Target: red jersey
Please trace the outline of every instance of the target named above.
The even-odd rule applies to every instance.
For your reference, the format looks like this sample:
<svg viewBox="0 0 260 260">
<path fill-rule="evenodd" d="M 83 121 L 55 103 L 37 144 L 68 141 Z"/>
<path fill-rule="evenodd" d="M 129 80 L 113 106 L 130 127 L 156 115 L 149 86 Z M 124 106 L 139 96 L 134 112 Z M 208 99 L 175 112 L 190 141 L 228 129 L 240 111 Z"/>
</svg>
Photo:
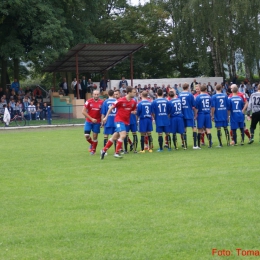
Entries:
<svg viewBox="0 0 260 260">
<path fill-rule="evenodd" d="M 115 118 L 115 122 L 121 122 L 127 125 L 131 124 L 130 123 L 130 120 L 131 112 L 136 110 L 136 107 L 137 103 L 134 99 L 128 100 L 127 101 L 126 97 L 123 97 L 119 99 L 113 104 L 116 109 L 117 107 L 117 110 Z"/>
<path fill-rule="evenodd" d="M 87 112 L 89 115 L 91 117 L 97 120 L 97 123 L 101 123 L 101 109 L 103 102 L 103 100 L 99 99 L 96 101 L 92 98 L 85 102 L 84 106 L 87 110 Z M 88 122 L 93 122 L 90 119 L 86 118 L 87 123 Z"/>
<path fill-rule="evenodd" d="M 242 98 L 242 99 L 245 104 L 247 100 L 245 95 L 241 92 L 237 92 L 237 95 Z M 233 93 L 232 93 L 228 96 L 229 98 L 233 96 Z"/>
</svg>

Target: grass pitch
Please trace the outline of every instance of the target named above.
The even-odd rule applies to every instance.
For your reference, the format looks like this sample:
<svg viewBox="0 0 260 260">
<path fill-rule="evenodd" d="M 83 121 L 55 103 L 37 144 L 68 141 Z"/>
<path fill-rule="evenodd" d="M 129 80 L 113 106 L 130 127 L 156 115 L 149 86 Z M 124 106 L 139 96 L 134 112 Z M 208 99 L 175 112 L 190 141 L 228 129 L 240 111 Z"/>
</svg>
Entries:
<svg viewBox="0 0 260 260">
<path fill-rule="evenodd" d="M 259 242 L 260 226 L 260 194 L 259 187 L 260 179 L 258 131 L 256 133 L 255 143 L 251 145 L 232 147 L 191 150 L 191 132 L 188 132 L 189 149 L 169 152 L 125 155 L 123 160 L 114 159 L 112 147 L 102 162 L 98 155 L 90 156 L 88 152 L 88 145 L 84 139 L 82 128 L 68 128 L 4 131 L 0 132 L 1 153 L 0 196 L 1 200 L 0 215 L 0 259 L 92 259 L 96 260 L 111 259 L 219 259 L 218 255 L 212 256 L 212 248 L 231 250 L 230 260 L 238 258 L 236 249 L 253 250 L 260 250 Z M 217 134 L 213 131 L 214 148 L 217 144 Z M 98 151 L 102 148 L 103 140 L 100 134 Z M 157 147 L 157 138 L 154 133 L 155 150 Z M 246 256 L 242 259 L 252 259 Z"/>
</svg>

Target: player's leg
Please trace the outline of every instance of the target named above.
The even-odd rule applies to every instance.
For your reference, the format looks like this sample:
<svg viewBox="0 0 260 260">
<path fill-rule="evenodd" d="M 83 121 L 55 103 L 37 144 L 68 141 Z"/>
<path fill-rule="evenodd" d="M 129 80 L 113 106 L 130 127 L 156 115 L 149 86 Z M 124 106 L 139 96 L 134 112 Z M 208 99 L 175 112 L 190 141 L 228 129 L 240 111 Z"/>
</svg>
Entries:
<svg viewBox="0 0 260 260">
<path fill-rule="evenodd" d="M 148 135 L 146 132 L 144 140 L 144 148 L 145 150 L 149 150 L 149 142 Z"/>
<path fill-rule="evenodd" d="M 118 122 L 116 123 L 115 124 L 115 128 L 114 132 L 115 131 L 111 138 L 109 139 L 104 147 L 100 152 L 100 158 L 101 160 L 104 159 L 105 154 L 110 147 L 118 140 L 119 136 L 119 132 L 123 130 L 125 131 L 125 127 L 124 123 L 122 127 L 122 123 Z"/>
<path fill-rule="evenodd" d="M 108 140 L 108 134 L 104 134 L 104 143 L 103 141 L 104 147 L 105 147 Z"/>
<path fill-rule="evenodd" d="M 227 143 L 227 146 L 230 146 L 230 137 L 229 132 L 227 127 L 224 127 L 224 130 Z"/>
<path fill-rule="evenodd" d="M 91 153 L 92 155 L 95 154 L 97 145 L 98 145 L 98 135 L 100 132 L 100 123 L 95 123 L 97 124 L 92 124 L 93 140 L 92 144 Z"/>
<path fill-rule="evenodd" d="M 243 121 L 240 125 L 241 140 L 241 145 L 244 145 L 245 129 L 244 131 L 245 126 L 244 128 L 244 123 Z"/>
<path fill-rule="evenodd" d="M 249 138 L 249 142 L 251 138 L 249 130 L 247 128 L 245 122 L 244 125 L 244 134 Z"/>
<path fill-rule="evenodd" d="M 201 136 L 203 132 L 204 122 L 204 116 L 203 114 L 199 114 L 197 118 L 197 125 L 198 129 L 197 140 L 198 144 L 197 142 L 197 147 L 193 147 L 193 149 L 201 149 Z"/>
<path fill-rule="evenodd" d="M 131 127 L 131 129 L 133 137 L 133 143 L 134 153 L 137 153 L 138 140 L 137 133 L 137 124 L 132 124 Z"/>
<path fill-rule="evenodd" d="M 93 131 L 93 141 L 91 151 L 91 155 L 94 155 L 96 151 L 96 148 L 98 144 L 98 133 L 94 133 Z"/>
<path fill-rule="evenodd" d="M 156 127 L 156 132 L 158 133 L 158 137 L 159 149 L 156 151 L 160 152 L 163 151 L 163 127 L 157 126 Z"/>
<path fill-rule="evenodd" d="M 144 147 L 145 139 L 145 133 L 142 132 L 141 135 L 141 141 L 140 139 L 141 145 L 141 151 L 138 153 L 145 153 Z"/>
<path fill-rule="evenodd" d="M 171 151 L 171 138 L 169 133 L 165 133 L 167 134 L 165 135 L 167 140 L 168 146 L 168 151 Z"/>
<path fill-rule="evenodd" d="M 234 144 L 235 145 L 237 145 L 237 136 L 236 129 L 232 129 L 233 138 Z"/>
<path fill-rule="evenodd" d="M 129 136 L 128 138 L 129 132 L 128 130 L 126 133 L 126 136 L 124 140 L 124 152 L 127 153 L 128 153 L 128 140 Z M 128 126 L 127 127 L 128 129 Z"/>
<path fill-rule="evenodd" d="M 173 133 L 172 137 L 175 150 L 178 150 L 177 137 L 176 133 Z"/>
<path fill-rule="evenodd" d="M 221 127 L 217 127 L 217 137 L 219 142 L 219 146 L 217 147 L 222 147 L 223 146 L 222 141 L 222 136 Z"/>
<path fill-rule="evenodd" d="M 147 136 L 148 136 L 149 150 L 147 151 L 152 152 L 153 152 L 152 148 L 153 150 L 153 139 L 150 131 L 149 133 L 148 131 Z"/>
<path fill-rule="evenodd" d="M 84 127 L 84 135 L 86 139 L 86 140 L 91 146 L 93 143 L 92 139 L 90 135 L 92 127 L 92 123 L 86 121 Z"/>
<path fill-rule="evenodd" d="M 205 131 L 203 127 L 203 130 L 201 134 L 201 145 L 203 145 L 204 147 L 205 143 Z"/>
<path fill-rule="evenodd" d="M 206 128 L 206 132 L 209 143 L 209 144 L 208 148 L 212 148 L 212 135 L 210 131 L 211 129 L 210 128 Z"/>
<path fill-rule="evenodd" d="M 134 145 L 130 138 L 129 137 L 128 135 L 128 143 L 130 146 L 130 151 L 132 151 L 134 147 Z"/>
<path fill-rule="evenodd" d="M 164 142 L 165 141 L 164 147 L 167 148 L 168 148 L 168 138 L 166 134 L 164 140 L 165 138 Z"/>
<path fill-rule="evenodd" d="M 232 146 L 234 144 L 233 133 L 232 129 L 230 129 L 230 133 L 231 143 Z"/>
<path fill-rule="evenodd" d="M 205 121 L 204 120 L 204 125 L 206 129 L 206 132 L 209 144 L 208 148 L 212 148 L 212 133 L 211 135 L 212 122 L 210 114 L 206 114 L 204 119 Z"/>
<path fill-rule="evenodd" d="M 123 143 L 127 136 L 127 132 L 126 131 L 123 131 L 119 132 L 119 137 L 117 141 L 116 150 L 115 155 L 113 155 L 117 158 L 121 158 L 120 153 L 120 152 L 122 149 Z"/>
<path fill-rule="evenodd" d="M 177 120 L 178 124 L 177 122 L 177 134 L 178 132 L 181 136 L 182 144 L 183 149 L 186 150 L 187 148 L 186 143 L 184 137 L 185 129 L 184 125 L 184 121 L 183 118 L 177 118 L 178 122 Z"/>
<path fill-rule="evenodd" d="M 258 121 L 259 123 L 260 116 L 260 112 L 256 112 L 258 113 L 253 113 L 252 116 L 250 128 L 251 137 L 248 143 L 248 144 L 252 144 L 254 141 L 254 132 L 256 128 Z"/>
<path fill-rule="evenodd" d="M 159 149 L 157 150 L 158 152 L 163 151 L 163 133 L 161 132 L 162 133 L 158 133 L 158 137 Z"/>
<path fill-rule="evenodd" d="M 198 138 L 198 134 L 197 131 L 198 131 L 196 127 L 194 127 L 193 130 L 193 147 L 195 150 L 197 146 L 198 148 L 197 142 Z"/>
</svg>

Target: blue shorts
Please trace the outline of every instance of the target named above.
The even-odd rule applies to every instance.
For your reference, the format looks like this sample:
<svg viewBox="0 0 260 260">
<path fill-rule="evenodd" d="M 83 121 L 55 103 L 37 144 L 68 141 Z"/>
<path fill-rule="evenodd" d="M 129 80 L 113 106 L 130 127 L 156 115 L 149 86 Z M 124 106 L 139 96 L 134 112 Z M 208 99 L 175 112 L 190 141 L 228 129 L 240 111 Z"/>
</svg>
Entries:
<svg viewBox="0 0 260 260">
<path fill-rule="evenodd" d="M 137 124 L 129 124 L 131 125 L 126 125 L 126 132 L 129 132 L 131 129 L 131 132 L 137 132 Z"/>
<path fill-rule="evenodd" d="M 230 124 L 231 126 L 230 125 L 231 130 L 235 130 L 239 128 L 244 128 L 244 121 L 242 122 L 231 122 Z"/>
<path fill-rule="evenodd" d="M 177 134 L 175 133 L 183 134 L 185 131 L 183 118 L 181 117 L 172 117 L 170 120 L 170 133 Z"/>
<path fill-rule="evenodd" d="M 152 132 L 153 131 L 153 127 L 151 118 L 141 118 L 139 122 L 139 132 L 144 133 L 148 132 Z"/>
<path fill-rule="evenodd" d="M 194 119 L 182 119 L 184 120 L 184 124 L 185 128 L 188 127 L 193 127 L 191 128 L 196 127 L 196 123 Z"/>
<path fill-rule="evenodd" d="M 115 132 L 119 132 L 117 133 L 121 132 L 126 131 L 126 127 L 128 127 L 122 122 L 115 122 Z"/>
<path fill-rule="evenodd" d="M 228 125 L 228 121 L 226 120 L 224 121 L 215 121 L 215 126 L 216 128 L 223 127 L 227 127 Z"/>
<path fill-rule="evenodd" d="M 115 130 L 115 127 L 104 127 L 104 135 L 110 135 L 114 134 Z"/>
<path fill-rule="evenodd" d="M 170 133 L 170 126 L 169 125 L 167 126 L 157 126 L 156 124 L 156 132 L 159 133 L 164 133 L 162 132 L 166 133 Z"/>
<path fill-rule="evenodd" d="M 212 123 L 210 114 L 198 114 L 197 121 L 198 129 L 202 129 L 203 127 L 208 128 L 212 128 Z"/>
<path fill-rule="evenodd" d="M 87 134 L 91 132 L 92 130 L 93 132 L 94 133 L 100 133 L 100 123 L 91 123 L 86 121 L 85 124 L 84 129 L 84 133 Z"/>
</svg>

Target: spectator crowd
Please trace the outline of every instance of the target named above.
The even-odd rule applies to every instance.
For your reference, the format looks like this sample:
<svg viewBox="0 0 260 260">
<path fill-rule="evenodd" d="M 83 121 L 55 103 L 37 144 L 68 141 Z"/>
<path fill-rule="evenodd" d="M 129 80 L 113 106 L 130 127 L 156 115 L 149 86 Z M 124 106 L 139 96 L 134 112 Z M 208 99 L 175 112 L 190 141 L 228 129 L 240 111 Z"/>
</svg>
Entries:
<svg viewBox="0 0 260 260">
<path fill-rule="evenodd" d="M 24 116 L 28 120 L 43 120 L 47 119 L 47 103 L 43 103 L 43 97 L 42 92 L 39 86 L 37 86 L 33 89 L 28 86 L 24 89 L 20 87 L 19 83 L 15 78 L 14 81 L 6 91 L 2 88 L 0 88 L 0 116 L 4 115 L 5 108 L 7 108 L 9 112 L 11 120 L 15 115 Z"/>
</svg>

